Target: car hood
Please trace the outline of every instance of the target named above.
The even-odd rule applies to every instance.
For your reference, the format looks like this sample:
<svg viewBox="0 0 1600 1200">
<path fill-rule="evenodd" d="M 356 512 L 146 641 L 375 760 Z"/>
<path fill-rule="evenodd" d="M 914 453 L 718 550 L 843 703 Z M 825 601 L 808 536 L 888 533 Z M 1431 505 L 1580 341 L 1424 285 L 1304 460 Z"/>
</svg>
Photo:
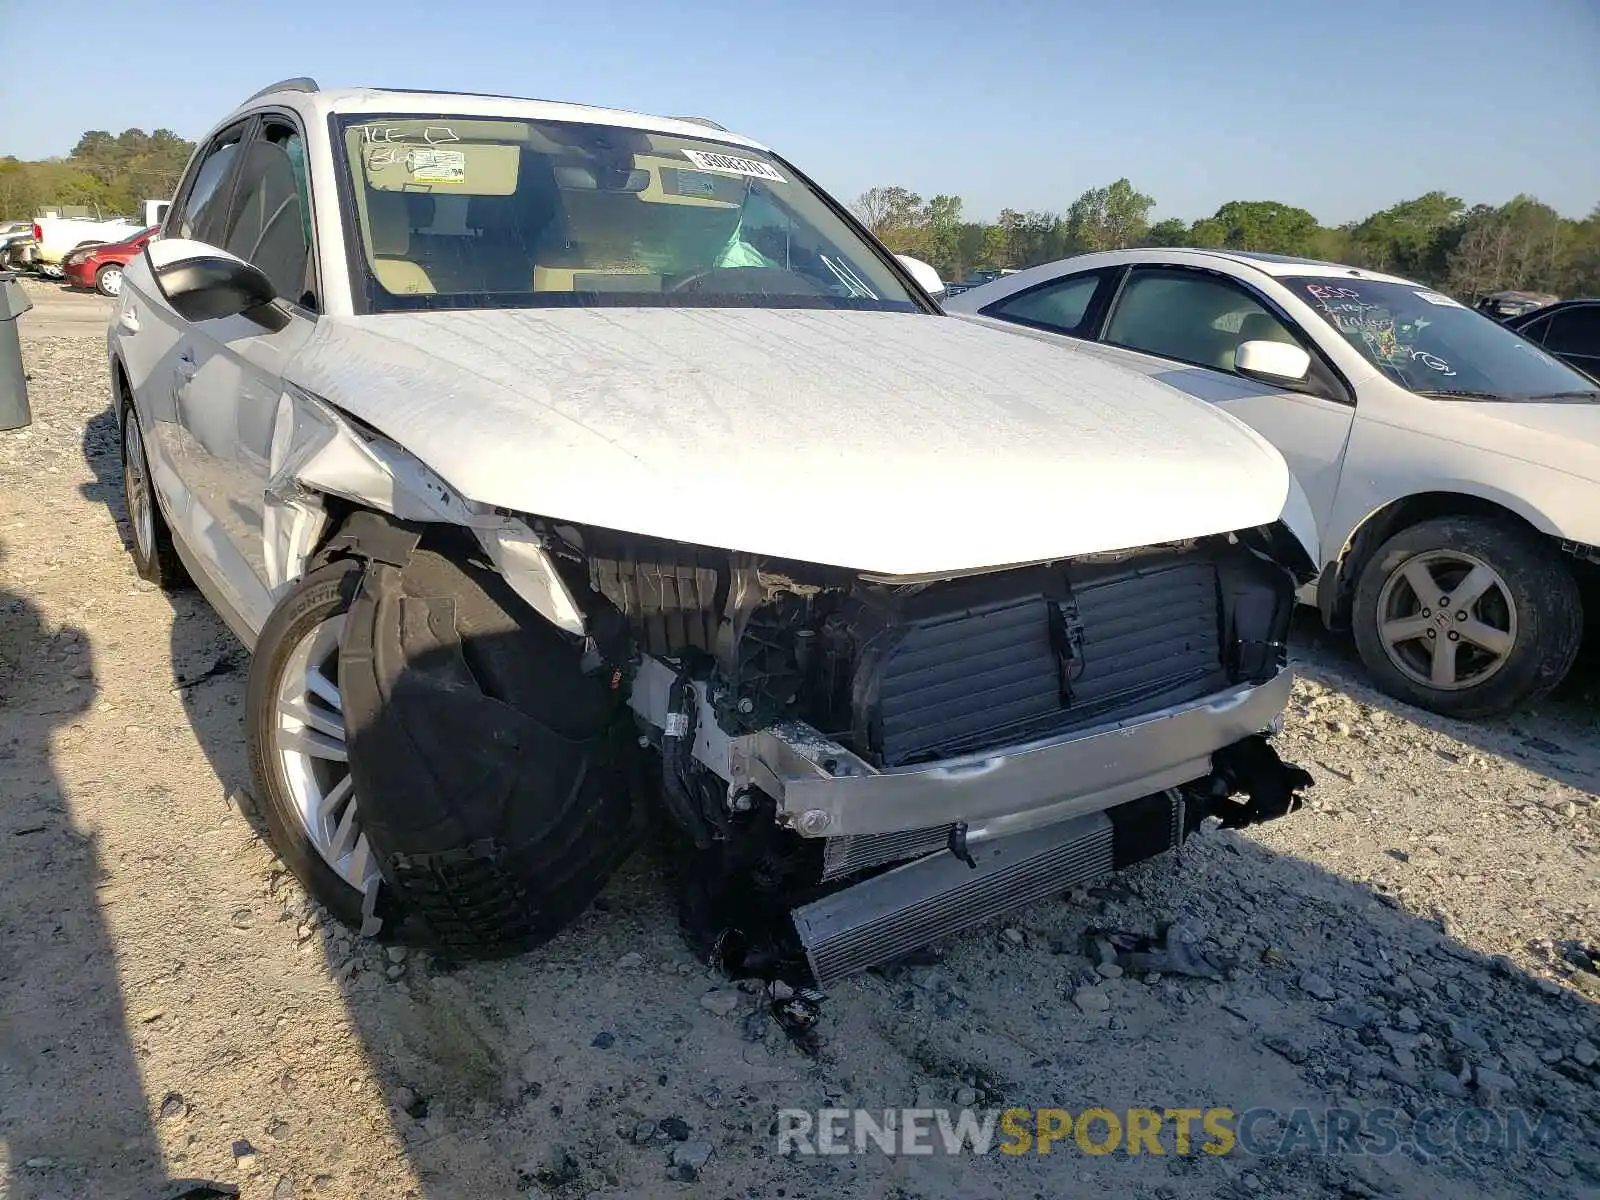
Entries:
<svg viewBox="0 0 1600 1200">
<path fill-rule="evenodd" d="M 1395 423 L 1487 453 L 1512 458 L 1594 482 L 1600 482 L 1600 402 L 1503 402 L 1425 398 L 1405 394 L 1405 403 L 1394 410 Z"/>
<path fill-rule="evenodd" d="M 1256 526 L 1278 520 L 1289 491 L 1288 470 L 1276 450 L 1242 424 L 1168 387 L 1089 356 L 938 316 L 829 310 L 606 308 L 473 310 L 324 318 L 286 375 L 296 384 L 387 435 L 471 500 L 532 514 L 692 543 L 897 575 L 969 571 L 1136 546 Z"/>
</svg>

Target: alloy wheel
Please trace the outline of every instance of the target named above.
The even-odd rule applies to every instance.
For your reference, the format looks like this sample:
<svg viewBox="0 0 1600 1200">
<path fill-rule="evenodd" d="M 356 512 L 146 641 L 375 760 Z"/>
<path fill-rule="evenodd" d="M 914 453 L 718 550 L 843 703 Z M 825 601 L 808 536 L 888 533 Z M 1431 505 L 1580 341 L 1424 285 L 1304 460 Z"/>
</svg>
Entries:
<svg viewBox="0 0 1600 1200">
<path fill-rule="evenodd" d="M 1456 691 L 1480 685 L 1504 666 L 1517 640 L 1517 609 L 1508 584 L 1492 566 L 1473 555 L 1451 550 L 1434 550 L 1412 556 L 1396 568 L 1384 583 L 1377 602 L 1378 633 L 1385 652 L 1396 668 L 1414 682 L 1433 689 Z"/>
<path fill-rule="evenodd" d="M 380 875 L 362 826 L 358 801 L 348 764 L 338 671 L 339 643 L 345 618 L 339 614 L 310 627 L 288 655 L 277 682 L 274 746 L 292 807 L 308 839 L 332 871 L 345 883 L 364 894 L 379 884 Z"/>
<path fill-rule="evenodd" d="M 124 481 L 125 501 L 138 555 L 142 562 L 149 562 L 155 553 L 155 515 L 146 459 L 142 443 L 142 436 L 136 412 L 129 408 L 124 417 Z"/>
</svg>

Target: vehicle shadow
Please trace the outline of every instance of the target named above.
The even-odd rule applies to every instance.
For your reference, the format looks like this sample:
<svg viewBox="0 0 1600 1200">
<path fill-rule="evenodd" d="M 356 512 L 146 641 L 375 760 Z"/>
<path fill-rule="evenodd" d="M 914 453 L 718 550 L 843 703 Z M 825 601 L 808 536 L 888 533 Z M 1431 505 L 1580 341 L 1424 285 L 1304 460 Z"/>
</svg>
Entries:
<svg viewBox="0 0 1600 1200">
<path fill-rule="evenodd" d="M 0 543 L 0 933 L 0 1194 L 14 1200 L 59 1200 L 65 1196 L 150 1197 L 166 1179 L 137 1063 L 113 947 L 102 914 L 102 853 L 94 835 L 79 832 L 52 762 L 52 742 L 82 737 L 77 721 L 95 702 L 97 690 L 89 644 L 80 628 L 50 628 L 34 604 L 3 583 L 8 574 L 5 547 Z"/>
<path fill-rule="evenodd" d="M 1434 714 L 1384 694 L 1374 687 L 1348 634 L 1328 632 L 1315 612 L 1302 606 L 1291 631 L 1291 651 L 1296 675 L 1341 690 L 1363 705 L 1386 710 L 1479 750 L 1511 759 L 1557 783 L 1600 798 L 1600 634 L 1600 598 L 1588 607 L 1590 631 L 1569 678 L 1550 696 L 1538 704 L 1498 717 L 1468 721 Z"/>
</svg>

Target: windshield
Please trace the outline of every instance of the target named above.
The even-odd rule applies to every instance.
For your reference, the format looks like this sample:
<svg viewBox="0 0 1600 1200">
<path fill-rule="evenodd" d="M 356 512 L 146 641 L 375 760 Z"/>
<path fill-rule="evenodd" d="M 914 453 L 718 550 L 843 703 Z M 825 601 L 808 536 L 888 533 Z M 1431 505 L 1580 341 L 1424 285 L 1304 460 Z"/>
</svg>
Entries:
<svg viewBox="0 0 1600 1200">
<path fill-rule="evenodd" d="M 1468 399 L 1537 400 L 1542 399 L 1600 399 L 1595 383 L 1506 327 L 1442 294 L 1415 285 L 1354 279 L 1288 278 L 1281 280 L 1391 380 L 1416 393 Z"/>
<path fill-rule="evenodd" d="M 508 306 L 630 305 L 824 307 L 922 312 L 881 256 L 786 166 L 761 152 L 710 141 L 601 125 L 444 116 L 425 118 L 342 118 L 339 125 L 344 174 L 360 227 L 358 287 L 374 310 Z"/>
</svg>

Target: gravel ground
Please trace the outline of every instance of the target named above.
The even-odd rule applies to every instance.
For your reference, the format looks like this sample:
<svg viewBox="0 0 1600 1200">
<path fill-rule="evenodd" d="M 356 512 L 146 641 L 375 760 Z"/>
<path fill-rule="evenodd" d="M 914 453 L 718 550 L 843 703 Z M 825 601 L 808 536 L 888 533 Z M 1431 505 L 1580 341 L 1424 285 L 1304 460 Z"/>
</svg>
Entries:
<svg viewBox="0 0 1600 1200">
<path fill-rule="evenodd" d="M 458 967 L 361 943 L 324 922 L 225 798 L 246 781 L 240 726 L 246 656 L 196 593 L 163 595 L 136 580 L 122 545 L 120 479 L 99 329 L 30 314 L 23 327 L 36 422 L 0 439 L 0 1196 L 21 1200 L 175 1196 L 183 1178 L 227 1182 L 246 1198 L 527 1196 L 994 1197 L 1099 1194 L 1172 1200 L 1219 1196 L 1600 1196 L 1600 975 L 1594 974 L 1600 885 L 1600 720 L 1593 702 L 1570 696 L 1513 719 L 1467 726 L 1386 703 L 1365 687 L 1345 648 L 1302 624 L 1296 692 L 1279 749 L 1318 777 L 1309 809 L 1244 835 L 1208 830 L 1182 851 L 955 940 L 936 961 L 866 975 L 838 986 L 823 1006 L 820 1052 L 809 1056 L 770 1021 L 763 997 L 712 976 L 679 946 L 661 863 L 641 854 L 580 923 L 545 949 L 504 963 Z M 1179 1153 L 1087 1155 L 1068 1138 L 1045 1156 L 778 1156 L 772 1129 L 777 1108 L 971 1106 L 1275 1109 L 1232 1154 Z M 1346 1108 L 1393 1124 L 1400 1150 L 1322 1154 L 1277 1142 L 1296 1109 Z M 1549 1133 L 1543 1149 L 1441 1138 L 1460 1112 Z M 1165 961 L 1131 958 L 1099 930 L 1165 936 Z M 30 283 L 57 311 L 98 302 Z M 1430 1119 L 1433 1153 L 1413 1145 L 1418 1118 Z"/>
</svg>

